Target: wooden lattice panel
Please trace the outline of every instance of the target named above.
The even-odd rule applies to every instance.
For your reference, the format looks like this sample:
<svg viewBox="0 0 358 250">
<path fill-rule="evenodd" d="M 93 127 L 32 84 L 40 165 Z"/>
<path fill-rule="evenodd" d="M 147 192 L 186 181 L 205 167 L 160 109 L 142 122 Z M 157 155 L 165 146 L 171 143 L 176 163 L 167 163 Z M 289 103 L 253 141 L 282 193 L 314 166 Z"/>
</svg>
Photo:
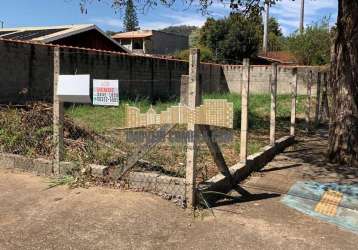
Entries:
<svg viewBox="0 0 358 250">
<path fill-rule="evenodd" d="M 343 197 L 343 194 L 339 192 L 331 190 L 327 190 L 323 195 L 319 203 L 316 205 L 315 210 L 315 211 L 324 215 L 331 216 L 335 216 L 337 212 L 337 209 Z"/>
<path fill-rule="evenodd" d="M 187 106 L 173 106 L 164 111 L 159 114 L 151 107 L 146 113 L 141 113 L 138 108 L 127 105 L 126 107 L 125 128 L 144 127 L 149 125 L 162 124 L 183 124 L 192 123 L 222 127 L 233 128 L 233 104 L 224 99 L 216 99 L 214 100 L 204 100 L 204 103 L 198 107 L 192 109 Z"/>
</svg>

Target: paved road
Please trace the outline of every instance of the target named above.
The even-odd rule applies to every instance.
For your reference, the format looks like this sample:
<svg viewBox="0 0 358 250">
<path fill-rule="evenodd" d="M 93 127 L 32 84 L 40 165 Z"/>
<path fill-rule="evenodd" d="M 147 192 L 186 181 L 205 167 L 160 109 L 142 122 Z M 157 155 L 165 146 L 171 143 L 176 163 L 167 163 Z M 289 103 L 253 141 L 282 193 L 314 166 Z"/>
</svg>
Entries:
<svg viewBox="0 0 358 250">
<path fill-rule="evenodd" d="M 358 169 L 356 168 L 328 163 L 326 158 L 327 144 L 327 130 L 320 130 L 318 133 L 313 135 L 300 137 L 299 142 L 293 146 L 287 149 L 281 154 L 276 156 L 273 161 L 267 164 L 264 169 L 247 180 L 244 185 L 245 187 L 252 188 L 258 192 L 260 190 L 273 192 L 281 194 L 286 194 L 292 186 L 295 183 L 300 180 L 308 180 L 323 183 L 331 183 L 353 185 L 358 185 Z"/>
<path fill-rule="evenodd" d="M 154 195 L 102 188 L 76 189 L 71 190 L 66 187 L 47 189 L 47 179 L 23 173 L 11 172 L 0 168 L 0 249 L 202 249 L 357 249 L 358 235 L 342 230 L 335 226 L 307 216 L 287 207 L 280 202 L 280 192 L 284 192 L 296 179 L 307 178 L 335 178 L 343 182 L 354 181 L 353 174 L 345 171 L 337 173 L 320 165 L 317 156 L 310 160 L 298 155 L 305 147 L 313 152 L 319 145 L 314 146 L 315 140 L 301 142 L 297 147 L 278 157 L 265 170 L 249 180 L 245 185 L 256 188 L 250 190 L 256 193 L 255 200 L 230 204 L 223 204 L 213 210 L 215 217 L 207 210 L 194 219 L 192 214 Z M 320 150 L 313 154 L 320 155 Z"/>
<path fill-rule="evenodd" d="M 201 217 L 195 218 L 184 210 L 160 198 L 150 194 L 121 191 L 101 188 L 79 189 L 70 190 L 66 187 L 62 187 L 46 190 L 47 184 L 44 178 L 21 173 L 12 173 L 0 169 L 0 249 L 186 249 L 356 249 L 358 239 L 356 235 L 341 230 L 334 226 L 306 216 L 286 207 L 279 202 L 279 197 L 223 206 L 214 210 L 215 218 L 209 213 L 203 213 Z"/>
</svg>

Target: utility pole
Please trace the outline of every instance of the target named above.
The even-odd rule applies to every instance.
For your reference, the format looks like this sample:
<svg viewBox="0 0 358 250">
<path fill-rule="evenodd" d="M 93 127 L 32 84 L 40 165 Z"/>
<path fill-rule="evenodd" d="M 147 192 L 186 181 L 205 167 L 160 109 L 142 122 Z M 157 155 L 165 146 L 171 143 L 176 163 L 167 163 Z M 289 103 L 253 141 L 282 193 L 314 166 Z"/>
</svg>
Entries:
<svg viewBox="0 0 358 250">
<path fill-rule="evenodd" d="M 268 45 L 268 30 L 269 14 L 269 3 L 267 0 L 265 3 L 265 11 L 264 24 L 264 28 L 263 45 L 263 52 L 266 56 L 267 53 Z"/>
<path fill-rule="evenodd" d="M 4 21 L 2 21 L 0 20 L 2 30 L 4 27 Z"/>
<path fill-rule="evenodd" d="M 300 25 L 299 29 L 301 34 L 303 33 L 304 29 L 304 1 L 306 0 L 301 0 L 301 4 L 300 19 Z"/>
</svg>

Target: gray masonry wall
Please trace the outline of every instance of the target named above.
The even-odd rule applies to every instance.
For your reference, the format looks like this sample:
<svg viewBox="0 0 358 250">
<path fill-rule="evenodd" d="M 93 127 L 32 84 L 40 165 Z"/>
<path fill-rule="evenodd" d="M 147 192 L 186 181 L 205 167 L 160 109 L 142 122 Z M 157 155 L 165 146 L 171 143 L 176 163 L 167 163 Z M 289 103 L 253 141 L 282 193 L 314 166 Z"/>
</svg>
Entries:
<svg viewBox="0 0 358 250">
<path fill-rule="evenodd" d="M 272 67 L 268 65 L 262 66 L 257 65 L 255 66 L 251 66 L 250 71 L 250 93 L 269 93 L 269 77 L 272 71 Z M 241 65 L 222 65 L 224 77 L 228 85 L 229 91 L 231 92 L 241 94 L 242 78 L 242 71 L 243 69 Z M 312 94 L 314 95 L 316 92 L 316 86 L 318 73 L 320 69 L 319 67 L 297 67 L 298 79 L 298 83 L 297 92 L 299 95 L 303 95 L 307 94 L 307 84 L 309 80 L 310 71 L 312 71 Z M 290 84 L 293 80 L 294 72 L 294 67 L 284 66 L 278 66 L 278 73 L 277 90 L 279 94 L 287 94 L 291 92 Z"/>
<path fill-rule="evenodd" d="M 188 63 L 184 61 L 172 60 L 142 56 L 133 56 L 125 54 L 100 52 L 92 50 L 86 50 L 75 48 L 62 47 L 60 60 L 61 74 L 90 74 L 92 78 L 103 79 L 119 79 L 119 94 L 134 97 L 160 98 L 179 97 L 181 75 L 188 74 Z M 0 40 L 0 102 L 4 103 L 13 102 L 21 102 L 25 100 L 50 100 L 53 94 L 52 90 L 53 82 L 53 46 L 16 42 L 12 42 Z M 224 92 L 229 91 L 241 94 L 241 88 L 242 66 L 230 65 L 208 64 L 202 63 L 201 68 L 202 85 L 204 92 Z M 268 78 L 271 72 L 271 66 L 251 66 L 251 93 L 267 93 L 269 89 Z M 290 93 L 289 83 L 292 78 L 292 67 L 280 67 L 278 75 L 278 93 Z M 299 94 L 306 94 L 306 78 L 308 70 L 313 70 L 316 77 L 317 68 L 309 67 L 298 68 L 299 76 L 299 83 L 298 90 Z M 314 79 L 314 87 L 316 82 Z"/>
<path fill-rule="evenodd" d="M 52 74 L 49 72 L 53 72 L 52 48 L 45 46 L 26 45 L 19 43 L 9 43 L 0 41 L 0 102 L 18 102 L 23 100 L 24 98 L 29 97 L 36 100 L 46 98 L 52 94 Z"/>
</svg>

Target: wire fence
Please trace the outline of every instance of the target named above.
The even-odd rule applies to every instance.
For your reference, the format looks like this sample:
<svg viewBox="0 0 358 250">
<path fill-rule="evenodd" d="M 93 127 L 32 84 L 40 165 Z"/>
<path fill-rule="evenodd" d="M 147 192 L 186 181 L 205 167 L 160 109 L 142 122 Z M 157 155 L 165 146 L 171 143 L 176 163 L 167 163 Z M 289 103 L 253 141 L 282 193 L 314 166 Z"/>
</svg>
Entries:
<svg viewBox="0 0 358 250">
<path fill-rule="evenodd" d="M 155 125 L 141 128 L 123 129 L 126 114 L 125 109 L 127 105 L 134 106 L 145 112 L 152 107 L 158 113 L 174 105 L 178 105 L 180 98 L 169 94 L 165 99 L 139 96 L 126 96 L 124 92 L 120 97 L 119 105 L 114 107 L 100 106 L 88 104 L 64 103 L 63 134 L 63 150 L 62 161 L 75 163 L 78 172 L 89 165 L 109 166 L 106 173 L 108 182 L 117 182 L 117 179 L 111 179 L 111 173 L 116 173 L 115 177 L 120 177 L 119 186 L 123 187 L 155 192 L 184 204 L 186 193 L 186 157 L 188 136 L 186 126 L 178 125 L 165 132 L 165 136 L 156 134 L 161 127 Z M 22 155 L 33 158 L 42 158 L 53 161 L 56 156 L 56 139 L 54 133 L 53 89 L 45 84 L 41 86 L 33 86 L 24 83 L 23 88 L 16 88 L 12 87 L 2 88 L 2 92 L 19 98 L 0 106 L 0 152 Z M 259 78 L 252 78 L 252 85 L 255 91 L 249 95 L 249 131 L 248 154 L 254 154 L 270 143 L 270 125 L 271 105 L 270 82 Z M 224 99 L 233 103 L 234 121 L 234 129 L 211 127 L 223 154 L 227 165 L 231 166 L 240 161 L 240 135 L 242 98 L 240 94 L 214 92 L 209 94 L 204 94 L 203 99 Z M 197 183 L 205 182 L 220 172 L 203 138 L 199 136 L 199 141 L 197 145 L 196 173 Z M 289 134 L 292 97 L 290 93 L 279 93 L 277 97 L 276 118 L 276 128 L 277 138 Z M 151 79 L 137 79 L 125 79 L 144 91 L 153 86 L 167 86 L 166 78 Z M 297 103 L 297 117 L 305 117 L 308 107 L 311 112 L 315 111 L 314 98 L 311 93 L 310 105 L 307 95 L 298 96 Z M 20 57 L 24 63 L 17 67 L 27 69 L 28 55 L 10 51 L 9 57 Z M 32 65 L 33 71 L 42 71 L 36 65 Z M 61 52 L 76 56 L 78 52 Z M 309 113 L 309 119 L 315 117 L 314 113 Z M 100 68 L 109 64 L 95 65 Z M 204 80 L 203 85 L 211 85 Z M 45 59 L 49 55 L 42 55 Z"/>
<path fill-rule="evenodd" d="M 74 161 L 79 162 L 83 165 L 90 164 L 94 164 L 110 166 L 110 171 L 118 173 L 117 177 L 120 176 L 122 187 L 128 187 L 134 189 L 170 194 L 185 195 L 185 189 L 183 190 L 183 181 L 175 178 L 185 178 L 185 166 L 184 162 L 185 158 L 183 154 L 182 145 L 177 145 L 169 140 L 174 131 L 170 131 L 166 136 L 155 142 L 158 137 L 158 130 L 160 127 L 155 125 L 147 127 L 124 129 L 125 115 L 125 106 L 129 104 L 140 108 L 141 112 L 146 112 L 152 104 L 147 100 L 121 100 L 118 107 L 104 107 L 98 106 L 73 104 L 65 108 L 65 116 L 71 119 L 79 126 L 83 127 L 89 136 L 81 137 L 81 141 L 77 140 L 77 144 L 65 143 L 65 159 L 69 161 Z M 158 112 L 168 106 L 172 102 L 164 103 L 152 103 Z M 176 185 L 171 185 L 167 182 L 180 182 L 176 188 L 181 190 L 166 190 L 169 188 L 174 189 Z M 76 150 L 81 147 L 80 155 Z M 129 171 L 123 172 L 128 167 L 130 167 Z M 163 178 L 164 176 L 169 176 L 174 178 Z"/>
<path fill-rule="evenodd" d="M 144 144 L 148 138 L 155 137 L 156 127 L 123 130 L 125 114 L 125 105 L 129 104 L 140 108 L 142 112 L 147 111 L 152 104 L 158 113 L 173 105 L 178 104 L 178 100 L 152 102 L 146 99 L 128 100 L 122 99 L 118 107 L 107 107 L 84 104 L 65 103 L 64 134 L 64 161 L 73 161 L 83 165 L 88 164 L 95 164 L 111 166 L 119 166 L 134 154 L 137 148 Z M 1 105 L 2 136 L 1 151 L 35 157 L 53 159 L 53 112 L 51 98 L 48 94 L 43 101 L 36 101 L 21 105 Z M 139 171 L 155 171 L 176 177 L 185 178 L 185 153 L 186 141 L 185 134 L 186 128 L 182 126 L 177 126 L 143 158 L 135 169 Z M 249 138 L 249 154 L 256 153 L 264 146 L 269 144 L 270 108 L 271 96 L 267 93 L 250 95 Z M 233 94 L 206 94 L 203 99 L 225 99 L 234 103 L 234 130 L 214 128 L 219 137 L 219 143 L 227 160 L 228 165 L 233 165 L 239 161 L 241 96 Z M 279 137 L 287 135 L 290 127 L 291 95 L 277 95 L 277 133 Z M 205 181 L 219 173 L 205 143 L 200 141 L 198 155 L 198 180 Z M 297 116 L 303 118 L 307 98 L 303 96 L 298 97 Z"/>
</svg>

